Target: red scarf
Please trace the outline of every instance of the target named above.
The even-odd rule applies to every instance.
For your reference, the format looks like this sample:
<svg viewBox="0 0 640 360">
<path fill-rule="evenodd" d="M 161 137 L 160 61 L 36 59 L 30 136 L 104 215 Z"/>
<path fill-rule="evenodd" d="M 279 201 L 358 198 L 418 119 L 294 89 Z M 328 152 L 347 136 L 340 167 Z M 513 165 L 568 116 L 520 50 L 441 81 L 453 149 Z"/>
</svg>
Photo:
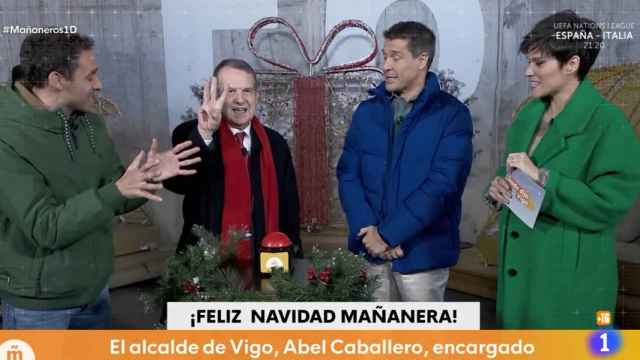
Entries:
<svg viewBox="0 0 640 360">
<path fill-rule="evenodd" d="M 230 229 L 244 227 L 250 230 L 252 222 L 252 196 L 250 176 L 249 156 L 242 153 L 242 145 L 237 142 L 230 129 L 227 120 L 223 119 L 220 128 L 220 138 L 224 171 L 224 200 L 221 231 L 223 244 L 227 241 L 227 234 Z M 251 125 L 262 147 L 260 154 L 260 174 L 265 220 L 265 234 L 279 230 L 279 208 L 277 178 L 270 142 L 265 129 L 256 116 L 251 121 Z M 251 245 L 247 242 L 238 243 L 237 259 L 244 263 L 250 264 L 252 256 Z M 258 239 L 257 245 L 263 239 Z"/>
</svg>

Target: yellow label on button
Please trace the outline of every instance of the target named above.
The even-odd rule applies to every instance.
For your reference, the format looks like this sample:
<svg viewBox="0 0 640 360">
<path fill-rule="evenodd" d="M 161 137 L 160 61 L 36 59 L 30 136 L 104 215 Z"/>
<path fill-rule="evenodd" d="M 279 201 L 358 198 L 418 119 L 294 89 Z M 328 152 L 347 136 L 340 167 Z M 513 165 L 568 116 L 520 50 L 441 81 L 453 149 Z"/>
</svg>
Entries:
<svg viewBox="0 0 640 360">
<path fill-rule="evenodd" d="M 271 272 L 271 268 L 282 268 L 284 272 L 289 272 L 289 256 L 288 252 L 281 252 L 275 253 L 265 252 L 261 252 L 260 256 L 261 272 L 266 274 Z"/>
</svg>

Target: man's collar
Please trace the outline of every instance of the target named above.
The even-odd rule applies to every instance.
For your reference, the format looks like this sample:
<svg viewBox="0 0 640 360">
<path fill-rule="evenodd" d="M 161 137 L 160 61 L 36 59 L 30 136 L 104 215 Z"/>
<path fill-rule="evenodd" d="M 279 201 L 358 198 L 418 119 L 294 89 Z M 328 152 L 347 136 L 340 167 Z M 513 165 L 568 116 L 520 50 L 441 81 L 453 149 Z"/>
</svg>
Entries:
<svg viewBox="0 0 640 360">
<path fill-rule="evenodd" d="M 418 97 L 417 95 L 412 98 L 408 100 L 407 100 L 398 93 L 394 93 L 396 92 L 392 93 L 391 94 L 391 100 L 398 99 L 396 100 L 402 101 L 408 104 L 410 104 L 414 102 L 417 98 Z M 420 94 L 419 92 L 418 95 Z"/>
<path fill-rule="evenodd" d="M 249 123 L 247 127 L 242 130 L 235 128 L 229 125 L 229 127 L 233 135 L 235 135 L 238 133 L 243 132 L 248 136 L 250 136 L 251 127 L 251 123 Z"/>
<path fill-rule="evenodd" d="M 425 81 L 425 85 L 415 99 L 411 100 L 416 106 L 420 106 L 425 103 L 426 103 L 429 98 L 441 90 L 437 74 L 429 70 L 426 75 Z M 385 97 L 386 100 L 390 101 L 393 99 L 392 95 L 386 90 L 384 81 L 374 88 L 369 90 L 369 93 L 374 96 Z"/>
<path fill-rule="evenodd" d="M 31 91 L 20 81 L 15 82 L 15 87 L 17 92 L 27 104 L 37 109 L 42 110 L 48 110 L 43 102 Z"/>
</svg>

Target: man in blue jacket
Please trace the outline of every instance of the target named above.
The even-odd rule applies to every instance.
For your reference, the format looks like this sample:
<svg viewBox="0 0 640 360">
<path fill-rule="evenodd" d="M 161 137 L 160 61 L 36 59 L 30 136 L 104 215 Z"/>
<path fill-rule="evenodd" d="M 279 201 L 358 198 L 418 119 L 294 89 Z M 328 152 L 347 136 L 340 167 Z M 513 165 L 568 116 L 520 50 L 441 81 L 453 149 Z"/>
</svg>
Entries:
<svg viewBox="0 0 640 360">
<path fill-rule="evenodd" d="M 437 76 L 429 70 L 435 51 L 435 36 L 429 28 L 419 22 L 399 22 L 384 32 L 384 82 L 372 91 L 372 97 L 361 103 L 353 116 L 337 171 L 341 201 L 346 215 L 350 231 L 348 244 L 350 250 L 356 253 L 367 253 L 370 261 L 369 274 L 380 275 L 382 282 L 374 297 L 381 301 L 443 301 L 450 268 L 457 263 L 459 252 L 459 225 L 461 214 L 461 199 L 472 160 L 472 122 L 468 109 L 454 97 L 441 90 Z"/>
</svg>

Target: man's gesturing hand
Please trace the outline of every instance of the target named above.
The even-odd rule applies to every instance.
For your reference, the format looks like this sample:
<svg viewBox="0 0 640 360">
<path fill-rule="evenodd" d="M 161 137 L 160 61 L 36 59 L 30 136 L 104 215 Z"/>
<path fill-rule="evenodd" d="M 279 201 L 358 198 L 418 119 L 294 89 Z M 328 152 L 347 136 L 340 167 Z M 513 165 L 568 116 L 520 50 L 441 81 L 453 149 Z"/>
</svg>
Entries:
<svg viewBox="0 0 640 360">
<path fill-rule="evenodd" d="M 191 141 L 185 141 L 164 152 L 158 152 L 158 141 L 154 137 L 148 153 L 147 164 L 153 167 L 154 173 L 159 175 L 152 179 L 153 182 L 160 182 L 179 175 L 192 175 L 197 172 L 193 168 L 188 170 L 184 168 L 201 161 L 200 157 L 191 158 L 191 156 L 199 152 L 200 148 L 196 146 L 192 147 Z"/>
<path fill-rule="evenodd" d="M 219 128 L 222 116 L 222 110 L 227 94 L 227 86 L 218 98 L 217 89 L 217 81 L 216 77 L 213 77 L 206 81 L 203 88 L 203 101 L 197 113 L 198 119 L 198 131 L 203 138 L 207 140 L 211 139 L 213 133 Z"/>
<path fill-rule="evenodd" d="M 160 197 L 154 194 L 156 191 L 162 189 L 162 184 L 156 183 L 152 183 L 151 180 L 160 176 L 159 172 L 153 167 L 158 164 L 157 161 L 147 161 L 142 167 L 141 164 L 145 154 L 143 150 L 140 153 L 136 156 L 120 179 L 116 181 L 115 185 L 123 196 L 130 199 L 140 198 L 144 198 L 155 201 L 163 201 Z"/>
</svg>

